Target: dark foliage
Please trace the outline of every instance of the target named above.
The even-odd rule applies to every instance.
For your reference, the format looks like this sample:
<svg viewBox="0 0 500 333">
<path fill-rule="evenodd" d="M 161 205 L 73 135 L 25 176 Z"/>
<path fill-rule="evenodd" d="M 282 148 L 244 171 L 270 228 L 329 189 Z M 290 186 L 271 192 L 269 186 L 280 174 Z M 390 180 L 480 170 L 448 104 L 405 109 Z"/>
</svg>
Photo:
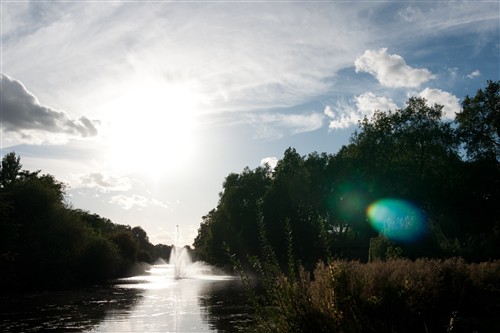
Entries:
<svg viewBox="0 0 500 333">
<path fill-rule="evenodd" d="M 142 228 L 120 225 L 98 215 L 69 207 L 65 202 L 64 184 L 56 180 L 53 176 L 37 172 L 22 171 L 21 159 L 12 151 L 4 156 L 0 173 L 0 283 L 9 287 L 1 292 L 11 292 L 19 290 L 46 288 L 62 288 L 99 282 L 126 274 L 138 260 L 150 263 L 160 257 L 168 259 L 171 247 L 162 244 L 154 246 L 150 243 L 146 233 Z"/>
<path fill-rule="evenodd" d="M 214 264 L 226 266 L 235 258 L 248 268 L 250 258 L 260 254 L 258 224 L 262 223 L 281 268 L 287 267 L 287 227 L 291 233 L 293 256 L 299 260 L 306 269 L 312 269 L 319 260 L 325 260 L 329 257 L 368 261 L 369 252 L 378 258 L 401 256 L 409 258 L 430 257 L 438 258 L 461 256 L 471 261 L 480 261 L 500 258 L 500 165 L 498 161 L 498 150 L 500 83 L 488 81 L 488 86 L 471 98 L 467 96 L 455 123 L 443 120 L 442 105 L 428 106 L 423 98 L 410 98 L 404 108 L 386 112 L 376 111 L 372 119 L 364 118 L 348 144 L 335 155 L 313 153 L 302 157 L 292 148 L 287 149 L 274 170 L 267 167 L 247 168 L 240 174 L 230 174 L 224 181 L 218 205 L 204 217 L 194 244 L 197 255 L 202 259 Z M 366 212 L 371 203 L 383 198 L 398 198 L 416 207 L 423 218 L 421 234 L 410 241 L 390 240 L 390 244 L 378 241 L 379 232 L 370 225 Z M 224 247 L 231 249 L 229 257 Z M 371 244 L 377 248 L 369 251 Z"/>
</svg>

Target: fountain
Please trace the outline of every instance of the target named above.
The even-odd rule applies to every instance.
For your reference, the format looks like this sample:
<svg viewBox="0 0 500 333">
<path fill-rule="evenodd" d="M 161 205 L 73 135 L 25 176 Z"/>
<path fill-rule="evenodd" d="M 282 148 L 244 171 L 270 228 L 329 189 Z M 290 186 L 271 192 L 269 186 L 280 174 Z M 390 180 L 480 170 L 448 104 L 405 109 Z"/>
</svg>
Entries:
<svg viewBox="0 0 500 333">
<path fill-rule="evenodd" d="M 169 264 L 173 266 L 174 270 L 174 279 L 182 279 L 188 277 L 188 268 L 192 265 L 192 261 L 190 256 L 186 247 L 181 247 L 177 244 L 179 244 L 179 227 L 177 224 L 176 229 L 176 243 L 173 247 L 170 256 L 169 260 Z"/>
<path fill-rule="evenodd" d="M 176 242 L 171 251 L 168 265 L 157 265 L 157 267 L 161 266 L 168 269 L 167 275 L 174 278 L 175 280 L 184 279 L 211 280 L 220 280 L 231 279 L 234 277 L 225 275 L 223 272 L 201 261 L 193 262 L 189 252 L 189 248 L 185 246 L 183 247 L 179 246 L 179 226 L 177 226 L 177 237 Z"/>
<path fill-rule="evenodd" d="M 173 248 L 170 255 L 169 264 L 173 266 L 174 270 L 174 279 L 180 279 L 187 278 L 188 276 L 189 267 L 193 264 L 192 263 L 189 253 L 185 247 L 180 247 L 176 245 Z"/>
</svg>

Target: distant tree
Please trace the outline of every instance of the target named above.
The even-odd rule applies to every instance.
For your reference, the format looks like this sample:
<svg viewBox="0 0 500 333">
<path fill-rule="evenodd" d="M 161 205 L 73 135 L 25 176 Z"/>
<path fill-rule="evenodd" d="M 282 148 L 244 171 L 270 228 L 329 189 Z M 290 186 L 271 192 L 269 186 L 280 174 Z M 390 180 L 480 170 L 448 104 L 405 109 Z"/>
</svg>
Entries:
<svg viewBox="0 0 500 333">
<path fill-rule="evenodd" d="M 111 221 L 110 219 L 99 216 L 98 214 L 92 213 L 78 209 L 74 209 L 74 213 L 78 215 L 78 218 L 85 222 L 89 226 L 98 234 L 108 236 L 112 234 L 116 231 L 119 226 Z"/>
<path fill-rule="evenodd" d="M 145 261 L 152 262 L 151 254 L 157 249 L 149 242 L 146 232 L 140 227 L 131 228 L 125 225 L 114 224 L 110 220 L 88 212 L 71 208 L 65 201 L 65 184 L 57 180 L 54 176 L 35 171 L 21 170 L 20 158 L 12 152 L 3 157 L 0 176 L 0 283 L 9 286 L 9 290 L 23 290 L 27 288 L 64 288 L 70 286 L 100 282 L 127 272 L 138 258 Z M 158 247 L 158 253 L 164 255 L 170 247 Z"/>
<path fill-rule="evenodd" d="M 135 226 L 137 227 L 133 227 L 131 231 L 132 231 L 133 234 L 138 240 L 140 244 L 149 244 L 149 239 L 145 230 L 139 226 Z"/>
<path fill-rule="evenodd" d="M 156 244 L 155 246 L 154 244 L 154 257 L 156 258 L 160 258 L 166 261 L 170 258 L 172 247 L 171 245 L 160 244 Z"/>
<path fill-rule="evenodd" d="M 136 262 L 139 251 L 139 244 L 132 233 L 129 231 L 119 231 L 112 236 L 112 241 L 116 244 L 123 259 L 130 262 Z"/>
<path fill-rule="evenodd" d="M 152 263 L 155 258 L 153 257 L 154 253 L 154 246 L 149 241 L 146 231 L 140 226 L 136 226 L 131 229 L 132 234 L 134 235 L 137 240 L 139 244 L 139 249 L 138 260 L 144 262 L 148 263 Z"/>
<path fill-rule="evenodd" d="M 486 159 L 500 161 L 500 81 L 488 81 L 485 89 L 479 89 L 474 97 L 466 96 L 462 103 L 463 110 L 456 115 L 456 120 L 458 124 L 458 132 L 461 139 L 465 145 L 468 157 L 475 160 L 480 159 Z"/>
</svg>

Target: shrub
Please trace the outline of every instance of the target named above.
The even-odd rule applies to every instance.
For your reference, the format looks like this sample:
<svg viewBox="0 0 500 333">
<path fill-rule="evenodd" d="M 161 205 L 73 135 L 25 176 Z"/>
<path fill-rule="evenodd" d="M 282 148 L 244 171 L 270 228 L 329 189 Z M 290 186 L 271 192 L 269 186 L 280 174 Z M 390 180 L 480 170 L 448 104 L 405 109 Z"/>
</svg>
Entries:
<svg viewBox="0 0 500 333">
<path fill-rule="evenodd" d="M 476 264 L 469 264 L 459 257 L 443 260 L 418 259 L 414 261 L 404 259 L 396 259 L 383 262 L 377 261 L 365 264 L 353 261 L 333 261 L 327 264 L 319 262 L 311 275 L 300 268 L 296 277 L 280 273 L 268 278 L 264 290 L 266 303 L 261 303 L 258 321 L 260 331 L 291 332 L 356 332 L 360 331 L 375 332 L 385 331 L 398 332 L 437 332 L 461 330 L 500 331 L 500 325 L 495 318 L 500 309 L 500 261 Z"/>
</svg>

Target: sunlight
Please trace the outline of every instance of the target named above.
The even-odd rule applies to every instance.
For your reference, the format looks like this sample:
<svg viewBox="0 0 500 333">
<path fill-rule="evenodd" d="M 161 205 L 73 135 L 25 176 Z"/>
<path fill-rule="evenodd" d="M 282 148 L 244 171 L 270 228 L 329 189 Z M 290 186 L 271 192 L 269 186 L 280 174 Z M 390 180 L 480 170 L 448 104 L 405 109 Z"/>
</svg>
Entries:
<svg viewBox="0 0 500 333">
<path fill-rule="evenodd" d="M 157 177 L 162 174 L 180 171 L 187 164 L 195 149 L 195 115 L 197 102 L 200 98 L 192 91 L 188 85 L 176 84 L 169 84 L 163 81 L 150 79 L 123 86 L 123 92 L 119 93 L 121 97 L 109 105 L 112 116 L 109 126 L 109 146 L 107 159 L 114 168 L 126 172 L 135 172 Z"/>
</svg>

